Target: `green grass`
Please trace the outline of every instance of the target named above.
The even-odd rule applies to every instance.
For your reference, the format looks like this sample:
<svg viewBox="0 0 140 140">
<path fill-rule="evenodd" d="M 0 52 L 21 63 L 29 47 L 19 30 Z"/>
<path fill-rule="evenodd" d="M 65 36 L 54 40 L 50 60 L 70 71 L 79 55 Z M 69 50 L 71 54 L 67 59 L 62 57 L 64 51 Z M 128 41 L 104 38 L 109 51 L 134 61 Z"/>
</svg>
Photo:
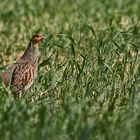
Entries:
<svg viewBox="0 0 140 140">
<path fill-rule="evenodd" d="M 38 30 L 48 37 L 47 41 L 40 44 L 41 57 L 39 61 L 39 66 L 38 77 L 30 90 L 18 100 L 14 100 L 8 88 L 5 88 L 2 82 L 0 84 L 0 140 L 18 139 L 22 140 L 42 140 L 46 139 L 53 140 L 113 140 L 130 140 L 139 139 L 140 125 L 140 36 L 140 18 L 139 9 L 140 1 L 126 0 L 124 2 L 121 0 L 70 0 L 63 0 L 57 1 L 53 0 L 47 1 L 29 0 L 27 1 L 13 0 L 0 1 L 0 72 L 4 70 L 18 58 L 22 54 L 26 47 L 31 36 Z M 28 100 L 32 101 L 29 104 Z"/>
</svg>

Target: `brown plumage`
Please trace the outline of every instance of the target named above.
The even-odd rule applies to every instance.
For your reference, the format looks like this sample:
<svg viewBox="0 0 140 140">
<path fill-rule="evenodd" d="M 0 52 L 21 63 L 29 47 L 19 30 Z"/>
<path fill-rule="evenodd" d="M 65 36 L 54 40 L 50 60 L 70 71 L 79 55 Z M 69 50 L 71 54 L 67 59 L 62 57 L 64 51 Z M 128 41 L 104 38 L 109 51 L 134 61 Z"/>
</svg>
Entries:
<svg viewBox="0 0 140 140">
<path fill-rule="evenodd" d="M 35 78 L 36 69 L 36 65 L 35 64 L 28 61 L 22 61 L 24 62 L 20 62 L 15 68 L 12 75 L 11 83 L 12 87 L 15 92 L 26 91 L 32 84 Z"/>
<path fill-rule="evenodd" d="M 37 72 L 37 63 L 39 55 L 39 42 L 44 38 L 41 33 L 34 35 L 30 41 L 28 46 L 26 50 L 19 60 L 0 75 L 2 79 L 2 80 L 6 86 L 11 86 L 11 88 L 14 93 L 17 97 L 19 94 L 19 93 L 25 91 L 30 88 L 30 87 L 33 83 L 35 78 L 36 78 Z"/>
</svg>

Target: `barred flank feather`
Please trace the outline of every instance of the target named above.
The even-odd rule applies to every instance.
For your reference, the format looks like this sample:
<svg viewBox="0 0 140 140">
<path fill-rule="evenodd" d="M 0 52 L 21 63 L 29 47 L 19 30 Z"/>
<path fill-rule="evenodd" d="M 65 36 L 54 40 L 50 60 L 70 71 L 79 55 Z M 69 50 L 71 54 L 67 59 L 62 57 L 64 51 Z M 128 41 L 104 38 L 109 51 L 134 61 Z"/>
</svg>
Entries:
<svg viewBox="0 0 140 140">
<path fill-rule="evenodd" d="M 35 64 L 32 63 L 28 61 L 24 61 L 18 64 L 13 72 L 13 73 L 11 81 L 11 85 L 13 88 L 15 92 L 26 91 L 28 86 L 28 89 L 32 84 L 34 80 L 35 76 L 36 67 Z"/>
</svg>

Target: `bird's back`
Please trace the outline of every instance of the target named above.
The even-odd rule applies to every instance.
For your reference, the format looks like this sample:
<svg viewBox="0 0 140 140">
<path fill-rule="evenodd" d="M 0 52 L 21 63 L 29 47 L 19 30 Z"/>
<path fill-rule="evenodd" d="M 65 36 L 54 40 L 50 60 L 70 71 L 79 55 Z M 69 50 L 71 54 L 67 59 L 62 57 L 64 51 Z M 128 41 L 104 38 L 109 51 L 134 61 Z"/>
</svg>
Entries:
<svg viewBox="0 0 140 140">
<path fill-rule="evenodd" d="M 16 64 L 14 64 L 7 69 L 7 70 L 0 74 L 0 78 L 1 76 L 3 83 L 4 81 L 5 86 L 9 86 L 11 82 L 12 74 L 16 66 Z"/>
</svg>

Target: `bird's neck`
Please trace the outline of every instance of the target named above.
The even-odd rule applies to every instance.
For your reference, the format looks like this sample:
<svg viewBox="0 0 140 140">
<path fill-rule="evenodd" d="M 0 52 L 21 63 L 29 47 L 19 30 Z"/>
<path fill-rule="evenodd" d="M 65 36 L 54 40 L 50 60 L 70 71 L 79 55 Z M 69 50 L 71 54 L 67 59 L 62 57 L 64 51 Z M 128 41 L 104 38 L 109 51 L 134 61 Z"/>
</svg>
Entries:
<svg viewBox="0 0 140 140">
<path fill-rule="evenodd" d="M 36 63 L 40 54 L 39 51 L 39 44 L 37 43 L 33 43 L 32 40 L 31 40 L 26 50 L 23 55 L 22 54 L 21 60 L 25 60 L 30 61 L 33 63 Z"/>
</svg>

